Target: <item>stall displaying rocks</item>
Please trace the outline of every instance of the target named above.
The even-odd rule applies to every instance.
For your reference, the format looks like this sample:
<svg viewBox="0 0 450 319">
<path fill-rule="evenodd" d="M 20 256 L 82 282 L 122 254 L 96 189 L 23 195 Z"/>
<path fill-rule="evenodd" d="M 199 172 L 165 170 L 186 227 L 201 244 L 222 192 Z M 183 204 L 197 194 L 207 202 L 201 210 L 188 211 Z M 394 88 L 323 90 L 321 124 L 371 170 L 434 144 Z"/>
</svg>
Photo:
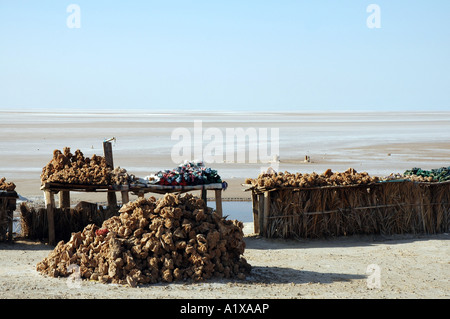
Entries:
<svg viewBox="0 0 450 319">
<path fill-rule="evenodd" d="M 387 177 L 370 176 L 367 172 L 359 173 L 351 168 L 344 172 L 332 172 L 330 169 L 321 174 L 315 173 L 264 173 L 253 179 L 249 179 L 242 185 L 252 192 L 254 232 L 266 237 L 297 238 L 316 238 L 368 234 L 381 234 L 386 235 L 412 233 L 434 234 L 450 231 L 450 190 L 449 169 L 445 168 L 428 171 L 413 169 L 402 174 L 392 174 Z"/>
</svg>

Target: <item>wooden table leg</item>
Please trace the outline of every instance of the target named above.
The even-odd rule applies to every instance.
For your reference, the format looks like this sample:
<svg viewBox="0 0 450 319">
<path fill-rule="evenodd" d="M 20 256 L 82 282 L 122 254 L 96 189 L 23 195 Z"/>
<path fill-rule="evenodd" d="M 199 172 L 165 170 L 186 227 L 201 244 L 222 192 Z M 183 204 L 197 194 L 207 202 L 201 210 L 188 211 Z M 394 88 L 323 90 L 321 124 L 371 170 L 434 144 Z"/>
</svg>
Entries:
<svg viewBox="0 0 450 319">
<path fill-rule="evenodd" d="M 268 223 L 268 218 L 270 214 L 270 192 L 266 191 L 264 194 L 264 210 L 263 227 L 263 231 L 265 236 L 267 237 L 268 233 L 267 229 Z"/>
<path fill-rule="evenodd" d="M 60 191 L 59 194 L 59 208 L 70 208 L 70 192 L 68 191 Z"/>
<path fill-rule="evenodd" d="M 8 221 L 8 241 L 11 242 L 12 242 L 13 238 L 13 211 L 8 209 L 6 212 L 7 213 Z"/>
<path fill-rule="evenodd" d="M 56 245 L 55 232 L 54 214 L 55 204 L 54 193 L 48 190 L 44 191 L 46 209 L 47 209 L 48 228 L 49 240 L 49 244 L 51 245 Z"/>
<path fill-rule="evenodd" d="M 8 221 L 8 241 L 11 242 L 12 242 L 13 238 L 13 224 L 14 212 L 16 209 L 16 198 L 12 198 L 8 199 L 7 197 L 6 202 L 6 213 Z"/>
<path fill-rule="evenodd" d="M 222 195 L 222 190 L 215 190 L 215 194 L 216 208 L 216 213 L 221 217 L 223 217 L 222 204 L 222 198 L 221 193 Z"/>
<path fill-rule="evenodd" d="M 252 194 L 252 201 L 253 215 L 254 233 L 257 234 L 258 234 L 260 230 L 259 221 L 259 212 L 258 197 L 253 191 Z"/>
<path fill-rule="evenodd" d="M 258 218 L 259 230 L 259 234 L 260 236 L 264 236 L 264 227 L 263 229 L 264 221 L 264 213 L 265 215 L 264 206 L 264 196 L 265 195 L 261 194 L 256 196 L 258 196 Z"/>
<path fill-rule="evenodd" d="M 206 209 L 207 205 L 207 191 L 206 189 L 202 189 L 201 192 L 201 197 L 204 202 L 205 206 Z"/>
<path fill-rule="evenodd" d="M 124 205 L 129 202 L 129 192 L 127 191 L 121 191 L 122 201 L 122 205 Z"/>
<path fill-rule="evenodd" d="M 115 191 L 108 191 L 107 194 L 107 199 L 108 207 L 111 208 L 116 208 L 117 206 L 117 199 Z"/>
</svg>

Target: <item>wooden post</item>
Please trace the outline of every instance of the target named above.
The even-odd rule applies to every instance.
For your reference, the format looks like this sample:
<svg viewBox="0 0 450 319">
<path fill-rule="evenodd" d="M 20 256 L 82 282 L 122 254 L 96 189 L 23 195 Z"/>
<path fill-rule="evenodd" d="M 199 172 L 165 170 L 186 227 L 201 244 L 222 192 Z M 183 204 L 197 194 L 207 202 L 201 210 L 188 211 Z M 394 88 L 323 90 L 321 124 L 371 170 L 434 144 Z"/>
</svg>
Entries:
<svg viewBox="0 0 450 319">
<path fill-rule="evenodd" d="M 204 202 L 205 208 L 207 207 L 207 190 L 203 188 L 202 187 L 201 193 L 201 197 Z"/>
<path fill-rule="evenodd" d="M 103 147 L 105 159 L 107 164 L 110 168 L 114 169 L 113 159 L 112 146 L 111 142 L 108 141 L 104 141 L 103 143 Z"/>
<path fill-rule="evenodd" d="M 268 232 L 267 228 L 268 224 L 268 218 L 270 214 L 270 192 L 266 191 L 264 194 L 264 212 L 263 225 L 264 233 L 266 237 L 268 236 Z"/>
<path fill-rule="evenodd" d="M 127 191 L 121 191 L 122 201 L 122 205 L 123 205 L 129 202 L 129 192 Z"/>
<path fill-rule="evenodd" d="M 16 210 L 16 206 L 17 192 L 6 192 L 6 194 L 1 194 L 7 196 L 0 196 L 0 218 L 5 218 L 6 225 L 5 234 L 9 235 L 1 240 L 12 242 L 13 238 L 13 223 L 14 211 Z"/>
<path fill-rule="evenodd" d="M 264 227 L 263 229 L 265 211 L 264 210 L 264 195 L 262 194 L 258 195 L 257 194 L 258 200 L 258 213 L 259 234 L 260 236 L 264 236 Z"/>
<path fill-rule="evenodd" d="M 113 208 L 117 207 L 117 199 L 116 195 L 114 191 L 108 191 L 107 196 L 107 200 L 108 206 L 109 208 Z"/>
<path fill-rule="evenodd" d="M 104 141 L 103 144 L 104 154 L 107 165 L 108 166 L 112 169 L 114 169 L 113 159 L 112 146 L 111 142 L 107 141 Z M 117 199 L 115 191 L 108 191 L 107 196 L 108 207 L 113 208 L 117 207 Z"/>
<path fill-rule="evenodd" d="M 13 203 L 13 201 L 15 205 L 15 199 L 6 199 L 7 203 L 6 213 L 8 218 L 8 240 L 10 243 L 13 239 L 13 214 L 14 210 L 12 209 Z"/>
<path fill-rule="evenodd" d="M 215 193 L 216 211 L 217 214 L 221 217 L 223 217 L 222 204 L 222 196 L 221 198 L 222 190 L 217 190 L 216 188 Z"/>
<path fill-rule="evenodd" d="M 68 191 L 60 191 L 59 194 L 59 208 L 70 208 L 70 192 Z"/>
<path fill-rule="evenodd" d="M 257 234 L 260 232 L 258 211 L 259 211 L 258 199 L 256 194 L 252 190 L 252 201 L 253 215 L 254 233 Z"/>
<path fill-rule="evenodd" d="M 54 213 L 55 206 L 54 193 L 49 190 L 45 190 L 44 192 L 46 209 L 47 209 L 48 230 L 49 238 L 49 244 L 51 245 L 55 245 L 56 243 L 55 234 Z"/>
</svg>

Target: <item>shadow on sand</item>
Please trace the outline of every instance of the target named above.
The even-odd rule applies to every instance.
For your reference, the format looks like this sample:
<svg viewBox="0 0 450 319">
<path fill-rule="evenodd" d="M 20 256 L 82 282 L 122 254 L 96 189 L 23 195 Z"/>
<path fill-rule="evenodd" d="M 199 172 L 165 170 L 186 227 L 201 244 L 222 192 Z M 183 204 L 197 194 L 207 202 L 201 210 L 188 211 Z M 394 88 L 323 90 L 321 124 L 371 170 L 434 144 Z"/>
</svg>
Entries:
<svg viewBox="0 0 450 319">
<path fill-rule="evenodd" d="M 18 250 L 16 251 L 25 250 L 23 251 L 32 250 L 46 250 L 50 251 L 54 249 L 56 247 L 44 243 L 39 241 L 17 238 L 19 239 L 15 239 L 11 242 L 5 241 L 7 242 L 0 242 L 0 250 Z"/>
<path fill-rule="evenodd" d="M 333 237 L 322 239 L 279 239 L 275 238 L 271 239 L 266 238 L 255 235 L 246 236 L 245 239 L 246 245 L 246 249 L 268 250 L 273 249 L 298 249 L 331 248 L 362 247 L 386 244 L 389 245 L 413 243 L 413 242 L 435 240 L 450 240 L 450 234 L 446 233 L 441 233 L 439 234 L 414 234 L 392 235 L 387 236 L 381 235 L 355 235 L 343 237 Z"/>
<path fill-rule="evenodd" d="M 320 272 L 308 271 L 282 267 L 263 267 L 257 266 L 252 268 L 251 273 L 247 276 L 246 283 L 257 283 L 276 284 L 289 283 L 300 284 L 311 283 L 330 284 L 334 282 L 346 282 L 357 279 L 363 279 L 368 278 L 364 275 L 356 274 L 346 274 L 338 273 Z"/>
</svg>

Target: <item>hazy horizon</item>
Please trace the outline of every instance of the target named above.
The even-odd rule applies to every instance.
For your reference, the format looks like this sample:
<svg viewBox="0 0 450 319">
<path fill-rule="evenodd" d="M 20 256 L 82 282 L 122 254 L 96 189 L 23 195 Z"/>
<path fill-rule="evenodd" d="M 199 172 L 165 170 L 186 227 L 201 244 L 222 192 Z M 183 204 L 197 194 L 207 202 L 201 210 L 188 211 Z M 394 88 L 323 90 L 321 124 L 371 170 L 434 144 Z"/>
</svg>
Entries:
<svg viewBox="0 0 450 319">
<path fill-rule="evenodd" d="M 275 114 L 296 114 L 300 115 L 317 114 L 321 115 L 334 114 L 378 114 L 416 114 L 420 113 L 427 114 L 445 114 L 450 113 L 450 108 L 446 109 L 412 109 L 386 110 L 350 109 L 339 109 L 335 110 L 315 109 L 287 110 L 280 109 L 276 110 L 261 110 L 243 109 L 235 110 L 231 109 L 225 110 L 186 109 L 177 109 L 175 108 L 162 110 L 161 108 L 154 109 L 129 107 L 127 108 L 97 108 L 73 107 L 69 108 L 49 107 L 23 107 L 19 109 L 12 109 L 5 107 L 0 107 L 0 113 L 36 113 L 67 114 L 73 113 L 78 115 L 83 114 L 89 115 L 102 114 L 119 114 L 123 115 L 130 114 L 150 114 L 161 115 L 192 114 L 226 114 L 230 115 L 249 114 L 258 114 L 262 115 Z"/>
</svg>

